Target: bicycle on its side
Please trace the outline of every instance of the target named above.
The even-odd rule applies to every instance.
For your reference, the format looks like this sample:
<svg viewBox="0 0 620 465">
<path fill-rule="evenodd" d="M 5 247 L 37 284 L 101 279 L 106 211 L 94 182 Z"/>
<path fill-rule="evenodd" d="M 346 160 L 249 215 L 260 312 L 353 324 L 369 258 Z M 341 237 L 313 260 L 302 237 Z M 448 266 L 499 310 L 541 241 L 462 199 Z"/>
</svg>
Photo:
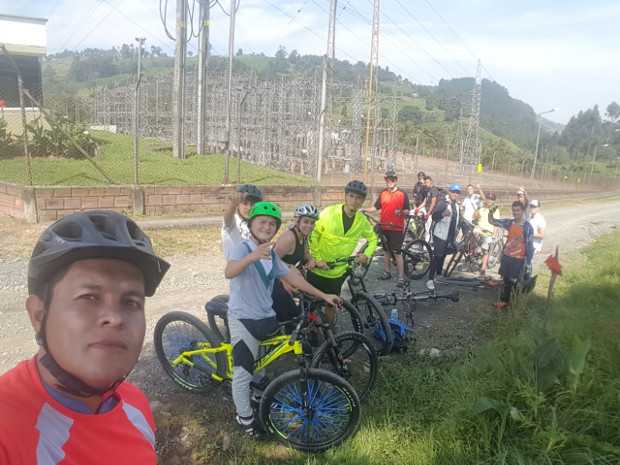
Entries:
<svg viewBox="0 0 620 465">
<path fill-rule="evenodd" d="M 458 302 L 460 298 L 460 293 L 455 290 L 447 292 L 441 292 L 437 290 L 433 290 L 415 291 L 408 287 L 403 288 L 396 288 L 389 291 L 372 293 L 372 296 L 385 307 L 397 308 L 398 312 L 398 319 L 404 322 L 410 328 L 414 328 L 414 315 L 418 302 L 445 299 L 454 302 Z"/>
<path fill-rule="evenodd" d="M 261 343 L 261 352 L 255 366 L 255 373 L 264 370 L 274 362 L 289 354 L 295 355 L 299 361 L 300 368 L 284 372 L 270 382 L 262 394 L 258 409 L 258 419 L 262 426 L 279 440 L 297 449 L 310 452 L 318 452 L 336 446 L 355 434 L 360 424 L 361 412 L 360 398 L 354 387 L 339 375 L 318 367 L 338 349 L 319 349 L 314 357 L 308 340 L 310 324 L 309 310 L 304 307 L 302 315 L 288 322 L 280 323 L 278 332 Z M 179 311 L 166 314 L 157 323 L 154 334 L 154 343 L 157 356 L 165 372 L 181 387 L 194 392 L 205 392 L 213 388 L 214 384 L 232 381 L 233 347 L 229 340 L 224 341 L 217 326 L 210 328 L 194 315 Z M 211 305 L 207 304 L 209 314 L 224 315 L 228 305 L 221 300 Z M 295 324 L 295 328 L 290 335 L 282 334 L 283 328 L 291 323 Z M 364 341 L 366 345 L 355 345 L 358 350 L 367 350 L 371 345 Z M 354 333 L 354 341 L 359 341 L 358 334 Z M 336 336 L 336 348 L 340 347 Z M 376 377 L 376 362 L 373 366 Z M 325 341 L 325 345 L 335 341 Z"/>
</svg>

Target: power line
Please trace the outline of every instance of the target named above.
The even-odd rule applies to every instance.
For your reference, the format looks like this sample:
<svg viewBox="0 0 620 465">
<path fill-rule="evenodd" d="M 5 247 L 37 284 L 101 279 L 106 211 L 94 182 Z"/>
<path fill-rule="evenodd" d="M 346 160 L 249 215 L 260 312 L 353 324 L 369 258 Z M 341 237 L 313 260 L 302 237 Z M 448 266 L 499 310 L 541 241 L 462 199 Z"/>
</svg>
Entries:
<svg viewBox="0 0 620 465">
<path fill-rule="evenodd" d="M 429 58 L 439 66 L 452 78 L 455 78 L 452 74 L 442 63 L 423 47 L 416 42 L 409 38 L 407 32 L 403 30 L 401 26 L 400 26 L 393 20 L 383 11 L 383 16 L 395 27 L 400 31 L 403 36 L 417 47 L 423 51 Z"/>
<path fill-rule="evenodd" d="M 480 57 L 475 54 L 464 39 L 460 35 L 432 4 L 429 0 L 424 0 L 425 2 L 432 10 L 444 23 L 451 31 L 454 35 L 461 43 L 462 45 L 474 59 L 474 60 L 478 60 Z M 487 68 L 482 64 L 481 65 L 482 67 L 488 75 L 492 80 L 497 82 L 496 80 Z"/>
<path fill-rule="evenodd" d="M 395 0 L 402 9 L 425 31 L 427 35 L 433 39 L 444 51 L 449 52 L 445 47 L 436 37 L 400 0 Z M 464 68 L 459 61 L 454 61 L 461 69 L 466 75 L 470 72 Z"/>
<path fill-rule="evenodd" d="M 438 78 L 422 66 L 406 51 L 404 51 L 404 55 L 418 68 L 431 78 L 433 80 L 439 80 Z M 349 11 L 353 12 L 368 24 L 371 25 L 371 21 L 361 13 L 348 1 L 349 7 Z M 385 58 L 383 61 L 396 70 L 403 76 L 409 74 L 412 79 L 419 82 L 420 81 L 409 73 L 402 72 L 399 67 L 394 65 L 392 62 L 388 62 Z M 389 36 L 385 35 L 382 39 L 387 39 L 398 48 L 400 46 Z M 351 32 L 360 40 L 358 36 L 345 26 L 343 26 Z"/>
</svg>

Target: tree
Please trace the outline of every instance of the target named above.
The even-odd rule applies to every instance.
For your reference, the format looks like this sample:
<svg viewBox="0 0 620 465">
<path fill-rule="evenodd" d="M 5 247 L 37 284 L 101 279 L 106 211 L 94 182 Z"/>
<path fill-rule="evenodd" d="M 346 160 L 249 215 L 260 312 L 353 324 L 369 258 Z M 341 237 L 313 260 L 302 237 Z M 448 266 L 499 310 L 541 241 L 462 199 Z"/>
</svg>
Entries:
<svg viewBox="0 0 620 465">
<path fill-rule="evenodd" d="M 279 60 L 286 60 L 287 56 L 287 52 L 285 47 L 281 45 L 280 45 L 275 55 L 275 58 Z"/>
<path fill-rule="evenodd" d="M 612 102 L 607 106 L 606 113 L 607 118 L 613 122 L 618 122 L 620 119 L 620 105 L 614 101 L 615 102 Z"/>
<path fill-rule="evenodd" d="M 243 49 L 241 48 L 239 48 L 236 54 L 236 56 L 240 57 L 243 56 Z"/>
</svg>

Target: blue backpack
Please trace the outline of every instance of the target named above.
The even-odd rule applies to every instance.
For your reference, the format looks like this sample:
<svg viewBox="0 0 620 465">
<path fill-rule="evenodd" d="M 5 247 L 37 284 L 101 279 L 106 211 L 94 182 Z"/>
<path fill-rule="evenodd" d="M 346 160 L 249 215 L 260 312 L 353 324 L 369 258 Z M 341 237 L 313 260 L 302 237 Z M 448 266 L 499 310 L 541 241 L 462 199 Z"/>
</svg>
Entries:
<svg viewBox="0 0 620 465">
<path fill-rule="evenodd" d="M 389 318 L 388 322 L 393 334 L 393 339 L 392 352 L 403 353 L 407 351 L 410 340 L 408 333 L 413 330 L 400 320 Z M 381 325 L 377 324 L 374 331 L 374 337 L 384 343 L 386 339 L 385 333 Z"/>
</svg>

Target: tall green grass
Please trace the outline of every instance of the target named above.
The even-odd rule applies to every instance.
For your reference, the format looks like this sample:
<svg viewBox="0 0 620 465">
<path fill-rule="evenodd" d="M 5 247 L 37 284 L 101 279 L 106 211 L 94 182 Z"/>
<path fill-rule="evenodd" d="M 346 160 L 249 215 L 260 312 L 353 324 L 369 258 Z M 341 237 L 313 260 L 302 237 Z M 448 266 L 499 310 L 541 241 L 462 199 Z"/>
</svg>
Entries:
<svg viewBox="0 0 620 465">
<path fill-rule="evenodd" d="M 540 287 L 540 295 L 530 296 L 509 312 L 497 315 L 496 337 L 457 362 L 399 358 L 384 362 L 382 369 L 382 380 L 370 405 L 365 411 L 365 422 L 356 438 L 343 447 L 311 460 L 299 457 L 283 461 L 337 464 L 413 464 L 420 465 L 459 464 L 558 464 L 620 464 L 620 246 L 620 233 L 601 238 L 567 266 L 568 271 L 559 280 L 548 329 L 544 329 L 544 281 Z"/>
</svg>

